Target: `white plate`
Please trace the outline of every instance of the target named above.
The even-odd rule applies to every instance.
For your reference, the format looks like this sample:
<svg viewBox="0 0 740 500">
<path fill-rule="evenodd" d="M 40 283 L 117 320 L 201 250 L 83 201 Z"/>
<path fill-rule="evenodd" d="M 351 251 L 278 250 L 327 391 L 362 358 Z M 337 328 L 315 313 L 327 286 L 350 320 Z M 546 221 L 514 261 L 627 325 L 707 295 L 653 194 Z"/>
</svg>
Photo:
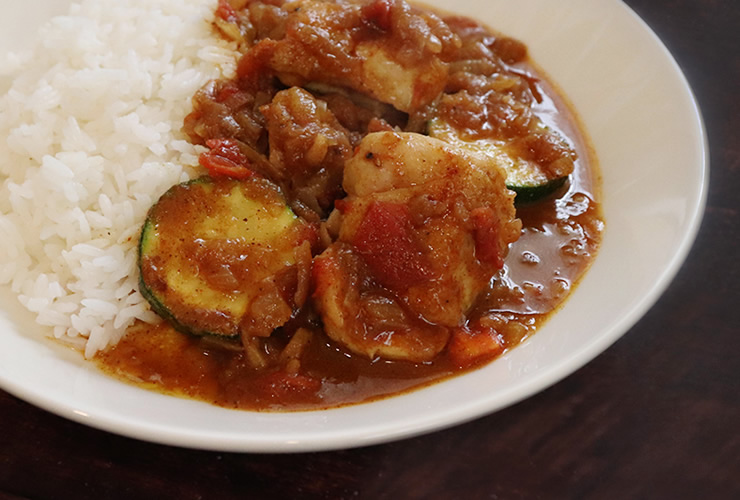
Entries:
<svg viewBox="0 0 740 500">
<path fill-rule="evenodd" d="M 225 451 L 278 452 L 321 450 L 366 445 L 428 432 L 478 417 L 519 401 L 562 379 L 598 355 L 631 327 L 658 298 L 680 267 L 695 237 L 704 208 L 708 175 L 707 146 L 700 113 L 683 75 L 661 42 L 622 2 L 615 0 L 519 0 L 462 0 L 456 3 L 457 12 L 483 20 L 493 27 L 526 42 L 534 58 L 559 85 L 578 110 L 599 156 L 604 182 L 603 204 L 608 227 L 596 262 L 566 304 L 535 336 L 497 361 L 477 371 L 410 394 L 378 402 L 327 411 L 280 414 L 264 414 L 227 410 L 188 400 L 173 398 L 125 385 L 97 372 L 91 365 L 41 337 L 27 322 L 13 296 L 0 296 L 0 329 L 3 344 L 0 350 L 0 387 L 38 406 L 78 422 L 128 436 L 168 444 Z M 0 50 L 26 44 L 40 14 L 59 12 L 63 3 L 56 0 L 35 0 L 39 7 L 31 9 L 27 3 L 2 19 Z M 425 2 L 443 6 L 442 0 Z"/>
</svg>

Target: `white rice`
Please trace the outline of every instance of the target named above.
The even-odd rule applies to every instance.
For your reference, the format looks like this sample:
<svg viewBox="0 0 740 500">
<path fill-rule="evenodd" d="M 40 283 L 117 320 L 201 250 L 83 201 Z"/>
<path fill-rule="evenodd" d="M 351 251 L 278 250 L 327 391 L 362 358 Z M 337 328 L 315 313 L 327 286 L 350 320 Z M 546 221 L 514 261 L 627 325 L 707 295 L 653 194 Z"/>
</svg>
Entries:
<svg viewBox="0 0 740 500">
<path fill-rule="evenodd" d="M 166 189 L 195 175 L 199 149 L 189 144 L 180 130 L 194 92 L 211 78 L 233 75 L 235 64 L 234 48 L 216 36 L 210 27 L 216 0 L 86 0 L 72 5 L 67 16 L 56 17 L 43 27 L 32 53 L 6 55 L 0 75 L 9 80 L 0 89 L 9 89 L 0 99 L 0 285 L 10 286 L 21 302 L 52 335 L 84 348 L 86 357 L 116 342 L 134 320 L 157 321 L 137 287 L 136 248 L 140 228 L 151 205 Z"/>
</svg>

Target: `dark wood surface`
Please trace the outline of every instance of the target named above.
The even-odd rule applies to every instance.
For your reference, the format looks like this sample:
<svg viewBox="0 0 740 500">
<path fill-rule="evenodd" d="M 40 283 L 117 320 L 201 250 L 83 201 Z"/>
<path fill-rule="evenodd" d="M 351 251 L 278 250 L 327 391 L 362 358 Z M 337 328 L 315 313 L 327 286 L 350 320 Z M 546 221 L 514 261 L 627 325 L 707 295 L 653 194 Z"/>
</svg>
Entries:
<svg viewBox="0 0 740 500">
<path fill-rule="evenodd" d="M 736 0 L 627 0 L 665 42 L 686 73 L 704 113 L 711 151 L 711 178 L 707 211 L 696 243 L 681 271 L 655 307 L 613 347 L 564 381 L 519 404 L 476 421 L 420 437 L 368 448 L 295 455 L 265 455 L 203 452 L 151 444 L 109 434 L 59 418 L 0 391 L 0 498 L 328 498 L 501 498 L 574 498 L 621 499 L 740 498 L 740 251 L 740 216 L 740 3 Z"/>
</svg>

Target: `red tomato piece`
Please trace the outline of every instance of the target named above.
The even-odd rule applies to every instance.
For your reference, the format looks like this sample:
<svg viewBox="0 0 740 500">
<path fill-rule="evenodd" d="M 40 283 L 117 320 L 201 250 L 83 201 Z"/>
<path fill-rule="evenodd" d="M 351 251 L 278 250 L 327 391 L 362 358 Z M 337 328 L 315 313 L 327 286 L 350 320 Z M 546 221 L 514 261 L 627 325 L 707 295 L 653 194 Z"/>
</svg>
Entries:
<svg viewBox="0 0 740 500">
<path fill-rule="evenodd" d="M 235 22 L 237 18 L 236 12 L 227 0 L 219 0 L 218 5 L 216 11 L 216 15 L 225 21 L 230 22 Z"/>
<path fill-rule="evenodd" d="M 377 28 L 383 31 L 388 31 L 391 27 L 391 0 L 377 0 L 362 7 L 362 12 L 363 18 Z"/>
<path fill-rule="evenodd" d="M 474 229 L 474 236 L 476 248 L 476 256 L 480 262 L 490 264 L 499 269 L 503 267 L 504 261 L 500 250 L 498 221 L 492 208 L 488 207 L 481 207 L 474 209 L 471 213 L 471 219 Z"/>
<path fill-rule="evenodd" d="M 337 199 L 334 203 L 334 207 L 341 213 L 347 213 L 351 208 L 351 202 L 349 202 L 343 199 Z"/>
<path fill-rule="evenodd" d="M 231 97 L 239 93 L 239 87 L 230 82 L 221 88 L 216 97 L 216 101 L 221 103 L 227 100 Z"/>
<path fill-rule="evenodd" d="M 464 327 L 455 329 L 448 345 L 448 350 L 450 358 L 455 365 L 461 368 L 467 368 L 484 361 L 489 361 L 502 353 L 505 347 L 502 338 L 495 329 L 477 324 L 471 327 Z"/>
<path fill-rule="evenodd" d="M 414 238 L 410 213 L 408 207 L 403 204 L 375 201 L 369 207 L 359 227 L 353 242 L 355 247 L 365 260 L 374 276 L 380 284 L 396 289 L 403 289 L 429 279 L 429 274 L 423 253 Z"/>
<path fill-rule="evenodd" d="M 198 161 L 207 169 L 212 177 L 226 176 L 239 179 L 245 179 L 255 174 L 248 167 L 249 161 L 241 152 L 238 145 L 235 141 L 228 139 L 209 139 L 206 143 L 210 150 L 201 154 Z"/>
<path fill-rule="evenodd" d="M 331 284 L 339 282 L 341 278 L 338 264 L 335 258 L 331 257 L 322 256 L 319 258 L 314 259 L 312 267 L 312 274 L 314 289 L 314 297 L 321 297 L 327 294 L 328 289 L 330 288 Z"/>
</svg>

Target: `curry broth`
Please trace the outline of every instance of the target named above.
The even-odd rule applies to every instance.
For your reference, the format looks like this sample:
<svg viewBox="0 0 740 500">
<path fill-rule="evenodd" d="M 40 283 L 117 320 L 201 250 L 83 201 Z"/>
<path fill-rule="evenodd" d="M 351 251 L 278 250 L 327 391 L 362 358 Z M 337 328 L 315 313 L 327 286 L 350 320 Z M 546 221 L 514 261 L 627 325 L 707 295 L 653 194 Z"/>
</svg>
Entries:
<svg viewBox="0 0 740 500">
<path fill-rule="evenodd" d="M 277 369 L 258 370 L 252 367 L 239 344 L 207 337 L 198 337 L 180 333 L 166 323 L 155 325 L 136 323 L 117 345 L 99 354 L 96 358 L 102 369 L 124 380 L 164 392 L 208 402 L 223 407 L 262 411 L 276 411 L 318 409 L 370 401 L 418 388 L 476 368 L 500 355 L 502 350 L 465 368 L 454 365 L 445 351 L 431 362 L 419 363 L 368 358 L 351 353 L 330 339 L 321 329 L 321 322 L 309 303 L 299 314 L 265 341 L 265 351 L 279 352 L 299 328 L 310 331 L 312 336 L 300 358 L 300 372 L 290 374 Z M 516 70 L 527 75 L 541 97 L 532 107 L 535 114 L 549 127 L 561 133 L 578 155 L 568 183 L 545 200 L 517 207 L 517 215 L 523 222 L 522 236 L 510 247 L 503 269 L 492 279 L 488 290 L 481 294 L 468 318 L 470 322 L 482 319 L 495 328 L 501 338 L 504 351 L 513 348 L 533 333 L 564 300 L 588 267 L 597 250 L 604 229 L 598 200 L 600 179 L 595 159 L 575 118 L 559 95 L 530 62 L 516 64 Z"/>
<path fill-rule="evenodd" d="M 160 391 L 205 401 L 219 406 L 249 410 L 311 410 L 371 401 L 428 385 L 475 368 L 492 361 L 488 358 L 464 370 L 457 369 L 444 353 L 432 362 L 420 364 L 379 359 L 371 360 L 350 353 L 325 336 L 313 315 L 307 313 L 275 334 L 276 349 L 286 343 L 289 332 L 300 326 L 308 326 L 316 334 L 303 354 L 301 374 L 310 376 L 310 380 L 283 376 L 278 372 L 265 373 L 256 370 L 248 364 L 243 351 L 210 339 L 181 334 L 164 322 L 158 325 L 136 324 L 117 345 L 99 354 L 97 360 L 104 370 L 124 380 Z M 579 159 L 566 194 L 539 203 L 517 208 L 523 223 L 523 235 L 511 248 L 500 276 L 479 300 L 471 317 L 490 316 L 501 319 L 509 327 L 500 329 L 507 350 L 514 347 L 534 332 L 566 297 L 588 266 L 597 249 L 603 224 L 598 205 L 593 202 L 595 168 L 580 140 Z M 558 121 L 574 119 L 561 107 Z M 312 385 L 314 380 L 320 380 L 320 386 Z"/>
</svg>

